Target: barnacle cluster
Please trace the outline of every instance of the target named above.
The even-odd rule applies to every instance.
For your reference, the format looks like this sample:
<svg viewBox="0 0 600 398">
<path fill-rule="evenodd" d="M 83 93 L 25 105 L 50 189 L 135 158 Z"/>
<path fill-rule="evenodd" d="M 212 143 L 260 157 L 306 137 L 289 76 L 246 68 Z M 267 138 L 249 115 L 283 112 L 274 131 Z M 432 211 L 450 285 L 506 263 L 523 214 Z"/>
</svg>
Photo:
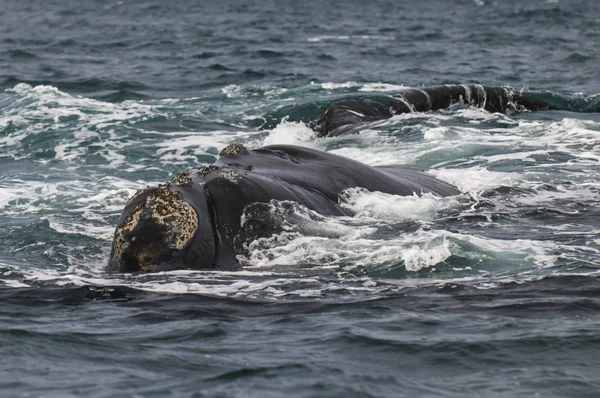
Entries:
<svg viewBox="0 0 600 398">
<path fill-rule="evenodd" d="M 215 165 L 210 165 L 208 166 L 204 166 L 198 169 L 197 172 L 199 174 L 205 176 L 211 172 L 215 171 L 219 169 L 219 167 Z"/>
<path fill-rule="evenodd" d="M 136 258 L 139 265 L 143 269 L 148 255 L 147 251 L 152 251 L 152 247 L 134 244 L 137 237 L 136 228 L 144 228 L 144 224 L 153 222 L 164 227 L 165 232 L 162 238 L 162 244 L 172 250 L 181 250 L 187 245 L 194 235 L 198 226 L 198 215 L 192 206 L 183 200 L 181 192 L 169 190 L 169 184 L 162 184 L 157 191 L 150 195 L 131 212 L 117 228 L 114 241 L 114 250 L 117 257 L 122 257 L 125 253 Z"/>
<path fill-rule="evenodd" d="M 219 156 L 235 155 L 239 154 L 243 154 L 248 152 L 244 145 L 238 143 L 234 143 L 229 145 L 220 151 Z"/>
<path fill-rule="evenodd" d="M 227 179 L 232 181 L 236 181 L 240 175 L 237 171 L 238 170 L 230 170 L 228 171 L 224 171 L 220 173 L 219 172 L 219 177 Z"/>
<path fill-rule="evenodd" d="M 172 178 L 172 182 L 178 185 L 183 186 L 189 186 L 192 182 L 189 176 L 189 170 L 185 170 L 185 171 L 177 175 Z"/>
</svg>

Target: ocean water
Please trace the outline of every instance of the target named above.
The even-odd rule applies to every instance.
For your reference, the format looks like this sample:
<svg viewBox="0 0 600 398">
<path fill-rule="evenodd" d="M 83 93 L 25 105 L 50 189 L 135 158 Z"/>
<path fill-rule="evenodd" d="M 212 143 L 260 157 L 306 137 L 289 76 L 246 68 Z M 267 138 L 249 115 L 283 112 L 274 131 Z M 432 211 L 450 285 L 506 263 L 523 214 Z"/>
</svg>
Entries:
<svg viewBox="0 0 600 398">
<path fill-rule="evenodd" d="M 225 1 L 203 3 L 191 1 L 1 1 L 0 11 L 0 395 L 10 397 L 281 397 L 432 397 L 597 396 L 600 386 L 600 155 L 599 4 L 593 0 L 363 1 Z M 452 197 L 402 197 L 354 189 L 340 195 L 340 204 L 354 213 L 352 217 L 324 217 L 289 203 L 270 202 L 269 215 L 286 227 L 282 233 L 250 242 L 239 272 L 181 271 L 144 275 L 105 275 L 115 224 L 128 198 L 141 187 L 166 181 L 183 170 L 213 163 L 220 149 L 236 141 L 254 149 L 266 144 L 293 144 L 317 148 L 375 165 L 406 163 L 431 167 L 431 174 L 456 185 L 462 194 Z M 358 134 L 320 139 L 304 124 L 331 100 L 353 95 L 378 96 L 394 94 L 402 87 L 473 83 L 533 91 L 578 112 L 561 111 L 492 113 L 458 104 L 443 111 L 405 114 L 364 126 Z"/>
</svg>

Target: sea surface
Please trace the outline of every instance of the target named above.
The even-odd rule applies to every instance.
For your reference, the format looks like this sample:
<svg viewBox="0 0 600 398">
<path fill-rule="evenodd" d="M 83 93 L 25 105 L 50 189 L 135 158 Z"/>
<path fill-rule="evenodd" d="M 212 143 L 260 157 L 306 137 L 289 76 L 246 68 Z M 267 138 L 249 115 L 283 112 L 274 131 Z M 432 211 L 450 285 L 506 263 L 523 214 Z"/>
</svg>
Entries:
<svg viewBox="0 0 600 398">
<path fill-rule="evenodd" d="M 317 1 L 65 0 L 0 1 L 0 397 L 596 397 L 600 388 L 600 193 L 600 4 L 597 0 Z M 185 169 L 211 164 L 230 142 L 254 148 L 269 144 L 291 144 L 317 148 L 374 165 L 405 163 L 430 167 L 432 175 L 456 185 L 462 194 L 451 197 L 401 197 L 351 188 L 340 196 L 340 204 L 354 213 L 353 217 L 323 217 L 289 203 L 270 202 L 271 216 L 285 227 L 281 233 L 248 243 L 241 272 L 181 271 L 144 275 L 105 275 L 116 220 L 129 197 L 142 187 L 166 181 Z M 574 111 L 492 113 L 460 104 L 435 112 L 404 114 L 365 126 L 358 134 L 318 139 L 305 123 L 332 101 L 350 96 L 388 96 L 404 88 L 459 83 L 474 83 L 528 90 Z"/>
</svg>

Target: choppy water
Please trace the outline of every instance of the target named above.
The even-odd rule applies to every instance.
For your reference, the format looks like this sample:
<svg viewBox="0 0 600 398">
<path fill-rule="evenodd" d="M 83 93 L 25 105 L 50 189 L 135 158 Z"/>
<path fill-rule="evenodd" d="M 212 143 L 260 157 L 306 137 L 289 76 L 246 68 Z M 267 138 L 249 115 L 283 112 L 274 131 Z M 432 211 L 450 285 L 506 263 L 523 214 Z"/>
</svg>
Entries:
<svg viewBox="0 0 600 398">
<path fill-rule="evenodd" d="M 596 396 L 600 383 L 596 370 L 600 363 L 600 232 L 600 82 L 597 77 L 600 8 L 595 1 L 518 1 L 400 2 L 254 2 L 222 1 L 208 6 L 189 1 L 22 2 L 0 1 L 0 250 L 0 390 L 3 396 L 304 396 L 309 397 L 470 396 Z M 357 215 L 330 219 L 284 203 L 272 203 L 272 216 L 288 227 L 279 235 L 250 243 L 249 253 L 239 260 L 248 266 L 241 272 L 178 271 L 152 275 L 104 275 L 112 234 L 124 202 L 139 188 L 167 180 L 181 170 L 212 163 L 221 148 L 234 141 L 253 147 L 276 143 L 304 145 L 351 157 L 369 164 L 408 163 L 429 166 L 436 177 L 456 184 L 463 194 L 449 198 L 393 196 L 350 189 L 339 201 Z M 472 82 L 537 91 L 583 113 L 554 111 L 495 114 L 459 105 L 445 111 L 399 115 L 367 126 L 357 135 L 319 139 L 302 122 L 330 100 L 350 95 L 384 96 L 406 86 Z"/>
</svg>

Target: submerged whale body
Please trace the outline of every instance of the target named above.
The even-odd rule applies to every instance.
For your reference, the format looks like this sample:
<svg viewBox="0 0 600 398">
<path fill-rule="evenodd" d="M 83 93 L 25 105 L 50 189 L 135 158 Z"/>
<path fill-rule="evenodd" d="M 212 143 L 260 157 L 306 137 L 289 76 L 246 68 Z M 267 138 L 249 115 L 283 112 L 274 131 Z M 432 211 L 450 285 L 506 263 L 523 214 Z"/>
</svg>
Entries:
<svg viewBox="0 0 600 398">
<path fill-rule="evenodd" d="M 357 127 L 364 123 L 390 118 L 396 114 L 415 112 L 423 112 L 447 108 L 453 104 L 461 102 L 467 105 L 485 109 L 490 112 L 504 112 L 510 109 L 517 109 L 524 108 L 531 111 L 550 110 L 562 109 L 526 92 L 520 93 L 509 89 L 496 87 L 486 87 L 479 85 L 450 85 L 436 87 L 412 88 L 389 96 L 372 99 L 363 97 L 359 98 L 348 98 L 333 102 L 325 111 L 320 119 L 313 121 L 309 121 L 309 125 L 320 136 L 335 136 L 357 131 Z"/>
<path fill-rule="evenodd" d="M 235 240 L 240 232 L 241 217 L 246 206 L 253 203 L 267 203 L 272 200 L 293 201 L 323 215 L 349 215 L 338 203 L 338 196 L 344 189 L 358 187 L 395 195 L 409 195 L 428 192 L 441 196 L 451 196 L 459 193 L 455 187 L 426 173 L 424 168 L 406 165 L 372 167 L 344 157 L 308 148 L 280 145 L 248 150 L 238 143 L 221 150 L 221 157 L 212 165 L 178 175 L 169 183 L 145 189 L 135 195 L 126 206 L 115 231 L 111 256 L 107 272 L 147 272 L 180 269 L 224 269 L 237 267 Z"/>
</svg>

